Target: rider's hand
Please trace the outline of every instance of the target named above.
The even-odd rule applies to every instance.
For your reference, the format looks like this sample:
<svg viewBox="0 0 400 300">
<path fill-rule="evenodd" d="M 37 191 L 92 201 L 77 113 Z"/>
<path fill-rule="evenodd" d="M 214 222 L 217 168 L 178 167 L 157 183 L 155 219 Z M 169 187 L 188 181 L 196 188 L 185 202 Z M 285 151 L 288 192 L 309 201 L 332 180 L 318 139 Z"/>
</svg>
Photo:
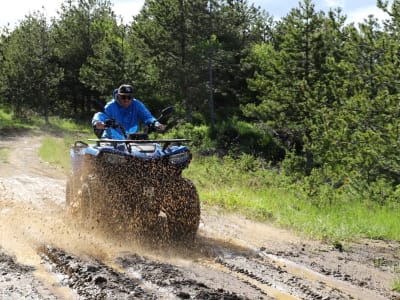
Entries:
<svg viewBox="0 0 400 300">
<path fill-rule="evenodd" d="M 105 125 L 104 122 L 100 121 L 99 121 L 95 123 L 95 128 L 98 129 L 105 129 Z"/>
<path fill-rule="evenodd" d="M 162 124 L 157 121 L 154 123 L 154 125 L 155 127 L 158 132 L 164 132 L 166 129 L 166 125 Z"/>
</svg>

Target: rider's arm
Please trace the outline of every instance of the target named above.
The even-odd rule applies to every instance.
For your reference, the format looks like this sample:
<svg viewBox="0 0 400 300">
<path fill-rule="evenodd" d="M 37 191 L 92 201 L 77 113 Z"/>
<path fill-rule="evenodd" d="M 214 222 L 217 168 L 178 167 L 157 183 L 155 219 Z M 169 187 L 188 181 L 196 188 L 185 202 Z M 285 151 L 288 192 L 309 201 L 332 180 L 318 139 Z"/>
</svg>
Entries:
<svg viewBox="0 0 400 300">
<path fill-rule="evenodd" d="M 105 122 L 107 118 L 105 114 L 101 112 L 98 112 L 93 116 L 92 121 L 92 126 L 97 129 L 104 129 L 104 122 Z"/>
<path fill-rule="evenodd" d="M 156 120 L 152 115 L 145 105 L 139 100 L 138 99 L 134 99 L 135 103 L 138 113 L 141 123 L 142 122 L 146 125 L 148 125 L 155 122 Z"/>
<path fill-rule="evenodd" d="M 166 126 L 157 121 L 157 119 L 153 117 L 153 116 L 147 108 L 143 103 L 136 99 L 133 101 L 136 101 L 139 112 L 139 116 L 144 124 L 147 125 L 153 124 L 154 127 L 159 131 L 164 131 Z"/>
<path fill-rule="evenodd" d="M 116 115 L 118 115 L 115 108 L 115 100 L 112 100 L 106 104 L 104 108 L 104 112 L 99 112 L 94 115 L 92 119 L 92 126 L 98 129 L 105 129 L 105 125 L 106 121 L 112 118 L 113 119 L 117 119 Z"/>
<path fill-rule="evenodd" d="M 138 111 L 139 109 L 139 115 L 141 119 L 142 122 L 146 125 L 153 124 L 157 129 L 158 130 L 162 131 L 166 129 L 165 128 L 166 126 L 157 121 L 157 119 L 153 117 L 153 116 L 147 108 L 143 103 L 136 99 L 134 100 L 137 101 Z"/>
</svg>

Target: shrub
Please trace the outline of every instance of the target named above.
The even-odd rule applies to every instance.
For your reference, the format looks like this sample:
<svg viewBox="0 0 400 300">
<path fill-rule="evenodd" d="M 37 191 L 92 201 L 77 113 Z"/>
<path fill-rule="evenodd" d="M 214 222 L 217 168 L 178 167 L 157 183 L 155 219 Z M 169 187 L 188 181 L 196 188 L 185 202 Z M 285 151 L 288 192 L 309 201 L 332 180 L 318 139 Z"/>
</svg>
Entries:
<svg viewBox="0 0 400 300">
<path fill-rule="evenodd" d="M 216 141 L 217 148 L 225 151 L 225 154 L 229 154 L 234 156 L 238 156 L 238 154 L 244 153 L 252 155 L 256 157 L 261 157 L 267 160 L 276 162 L 282 160 L 284 157 L 284 151 L 275 141 L 269 129 L 260 124 L 253 124 L 233 118 L 234 119 L 227 120 L 217 125 L 211 133 L 211 139 Z"/>
</svg>

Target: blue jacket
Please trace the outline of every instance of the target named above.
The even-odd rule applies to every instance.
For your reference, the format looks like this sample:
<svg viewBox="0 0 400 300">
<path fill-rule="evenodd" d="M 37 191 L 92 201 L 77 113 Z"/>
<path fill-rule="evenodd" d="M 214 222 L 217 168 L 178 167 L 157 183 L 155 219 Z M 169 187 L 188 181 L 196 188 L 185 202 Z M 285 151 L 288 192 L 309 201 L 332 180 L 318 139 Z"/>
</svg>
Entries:
<svg viewBox="0 0 400 300">
<path fill-rule="evenodd" d="M 94 126 L 96 122 L 100 121 L 104 122 L 108 119 L 115 119 L 119 124 L 123 126 L 127 134 L 137 132 L 139 129 L 139 124 L 142 123 L 146 125 L 152 123 L 156 120 L 149 111 L 143 103 L 139 100 L 134 98 L 128 108 L 124 108 L 114 99 L 107 103 L 104 109 L 105 113 L 99 112 L 94 115 L 92 119 L 92 125 Z"/>
</svg>

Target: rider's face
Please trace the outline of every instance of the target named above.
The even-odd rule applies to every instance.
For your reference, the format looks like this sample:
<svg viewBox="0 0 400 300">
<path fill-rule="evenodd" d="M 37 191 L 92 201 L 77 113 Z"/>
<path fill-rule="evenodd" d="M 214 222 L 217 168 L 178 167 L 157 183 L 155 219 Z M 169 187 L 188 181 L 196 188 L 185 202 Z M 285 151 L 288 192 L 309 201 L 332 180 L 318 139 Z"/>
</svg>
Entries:
<svg viewBox="0 0 400 300">
<path fill-rule="evenodd" d="M 126 108 L 131 104 L 132 98 L 130 95 L 118 95 L 119 99 L 119 102 L 122 107 Z"/>
</svg>

